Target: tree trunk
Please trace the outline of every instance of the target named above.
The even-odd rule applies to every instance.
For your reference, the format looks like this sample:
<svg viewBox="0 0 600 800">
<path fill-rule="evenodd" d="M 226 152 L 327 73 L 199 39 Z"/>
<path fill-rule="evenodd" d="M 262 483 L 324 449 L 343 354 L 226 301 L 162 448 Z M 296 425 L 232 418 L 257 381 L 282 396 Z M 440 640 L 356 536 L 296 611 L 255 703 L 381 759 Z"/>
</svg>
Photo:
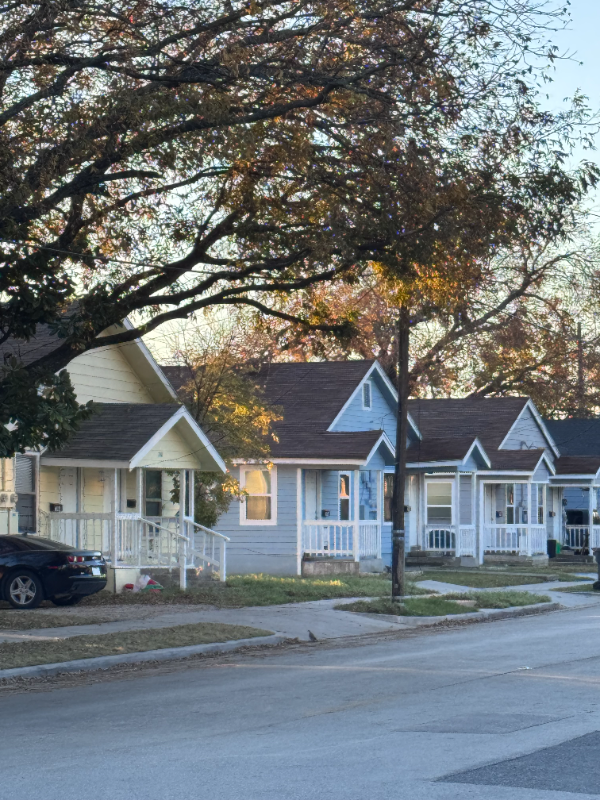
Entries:
<svg viewBox="0 0 600 800">
<path fill-rule="evenodd" d="M 402 597 L 405 593 L 405 494 L 406 472 L 406 448 L 408 428 L 408 411 L 407 407 L 409 379 L 409 316 L 407 307 L 400 307 L 398 321 L 398 369 L 397 374 L 398 400 L 395 472 L 395 479 L 392 506 L 392 597 Z"/>
</svg>

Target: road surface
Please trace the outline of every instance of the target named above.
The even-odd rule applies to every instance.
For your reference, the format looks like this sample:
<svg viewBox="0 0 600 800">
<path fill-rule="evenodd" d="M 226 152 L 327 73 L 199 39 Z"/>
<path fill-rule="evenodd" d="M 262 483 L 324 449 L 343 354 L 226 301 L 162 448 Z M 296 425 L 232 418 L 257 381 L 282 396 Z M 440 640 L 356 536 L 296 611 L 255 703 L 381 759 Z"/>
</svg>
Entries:
<svg viewBox="0 0 600 800">
<path fill-rule="evenodd" d="M 190 666 L 128 672 L 109 679 L 87 677 L 71 685 L 57 681 L 34 691 L 0 692 L 0 797 L 45 800 L 255 800 L 385 800 L 399 798 L 410 800 L 582 800 L 600 797 L 600 633 L 600 608 L 594 607 L 484 624 L 350 645 L 303 645 L 283 651 L 222 657 Z"/>
</svg>

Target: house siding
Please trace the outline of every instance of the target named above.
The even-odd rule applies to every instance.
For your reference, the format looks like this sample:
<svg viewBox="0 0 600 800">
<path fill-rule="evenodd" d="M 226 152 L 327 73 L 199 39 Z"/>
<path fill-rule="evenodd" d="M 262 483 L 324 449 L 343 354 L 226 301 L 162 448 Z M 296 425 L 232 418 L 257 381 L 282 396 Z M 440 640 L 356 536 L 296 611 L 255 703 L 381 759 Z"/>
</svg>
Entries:
<svg viewBox="0 0 600 800">
<path fill-rule="evenodd" d="M 278 575 L 295 575 L 297 571 L 297 467 L 277 466 L 277 525 L 240 525 L 240 502 L 234 499 L 227 512 L 220 517 L 216 529 L 231 539 L 227 549 L 228 573 L 233 574 L 249 574 L 261 572 Z M 233 477 L 239 480 L 239 466 L 232 470 Z"/>
<path fill-rule="evenodd" d="M 105 402 L 153 403 L 154 399 L 140 378 L 118 348 L 112 346 L 87 352 L 70 361 L 68 372 L 80 403 L 85 403 L 91 400 Z"/>
<path fill-rule="evenodd" d="M 331 430 L 341 432 L 348 432 L 372 430 L 383 430 L 394 444 L 396 433 L 396 413 L 394 408 L 390 405 L 377 385 L 376 380 L 372 378 L 371 382 L 372 392 L 372 404 L 370 409 L 362 409 L 362 390 L 358 392 Z"/>
<path fill-rule="evenodd" d="M 192 451 L 194 447 L 182 437 L 174 427 L 167 431 L 157 444 L 141 459 L 140 466 L 151 469 L 172 469 L 176 470 L 200 468 L 200 461 Z"/>
<path fill-rule="evenodd" d="M 549 443 L 540 428 L 531 410 L 527 407 L 521 415 L 515 422 L 509 432 L 502 446 L 501 450 L 516 450 L 534 448 L 549 448 Z M 549 456 L 552 457 L 552 453 L 549 450 Z"/>
</svg>

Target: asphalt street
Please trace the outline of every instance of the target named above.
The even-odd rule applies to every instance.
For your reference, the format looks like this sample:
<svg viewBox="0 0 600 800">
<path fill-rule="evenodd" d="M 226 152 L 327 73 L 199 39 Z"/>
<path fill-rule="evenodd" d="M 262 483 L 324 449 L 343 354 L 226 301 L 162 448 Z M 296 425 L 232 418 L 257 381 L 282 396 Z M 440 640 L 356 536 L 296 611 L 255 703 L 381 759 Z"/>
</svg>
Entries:
<svg viewBox="0 0 600 800">
<path fill-rule="evenodd" d="M 215 659 L 162 674 L 148 672 L 41 691 L 0 694 L 0 797 L 32 797 L 41 800 L 179 800 L 261 798 L 281 800 L 376 800 L 394 798 L 413 800 L 446 800 L 459 798 L 486 800 L 583 800 L 600 796 L 600 607 L 591 607 L 351 645 L 306 645 L 282 651 Z"/>
</svg>

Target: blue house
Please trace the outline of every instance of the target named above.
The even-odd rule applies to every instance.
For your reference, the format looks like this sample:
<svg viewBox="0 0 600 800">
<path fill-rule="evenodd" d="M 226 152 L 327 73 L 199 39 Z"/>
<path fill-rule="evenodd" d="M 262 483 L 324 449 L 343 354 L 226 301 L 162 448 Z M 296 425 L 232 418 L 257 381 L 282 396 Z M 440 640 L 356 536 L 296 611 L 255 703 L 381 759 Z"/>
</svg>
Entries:
<svg viewBox="0 0 600 800">
<path fill-rule="evenodd" d="M 282 408 L 283 419 L 273 426 L 277 441 L 272 445 L 269 463 L 236 462 L 233 472 L 247 495 L 240 501 L 235 501 L 217 523 L 218 531 L 229 537 L 228 562 L 230 572 L 265 572 L 273 574 L 298 574 L 310 572 L 312 563 L 328 559 L 358 561 L 364 570 L 381 570 L 385 560 L 389 560 L 391 535 L 391 503 L 397 399 L 396 391 L 381 366 L 373 361 L 278 363 L 264 368 L 258 377 L 268 404 Z M 416 426 L 411 425 L 411 441 L 419 436 Z"/>
</svg>

